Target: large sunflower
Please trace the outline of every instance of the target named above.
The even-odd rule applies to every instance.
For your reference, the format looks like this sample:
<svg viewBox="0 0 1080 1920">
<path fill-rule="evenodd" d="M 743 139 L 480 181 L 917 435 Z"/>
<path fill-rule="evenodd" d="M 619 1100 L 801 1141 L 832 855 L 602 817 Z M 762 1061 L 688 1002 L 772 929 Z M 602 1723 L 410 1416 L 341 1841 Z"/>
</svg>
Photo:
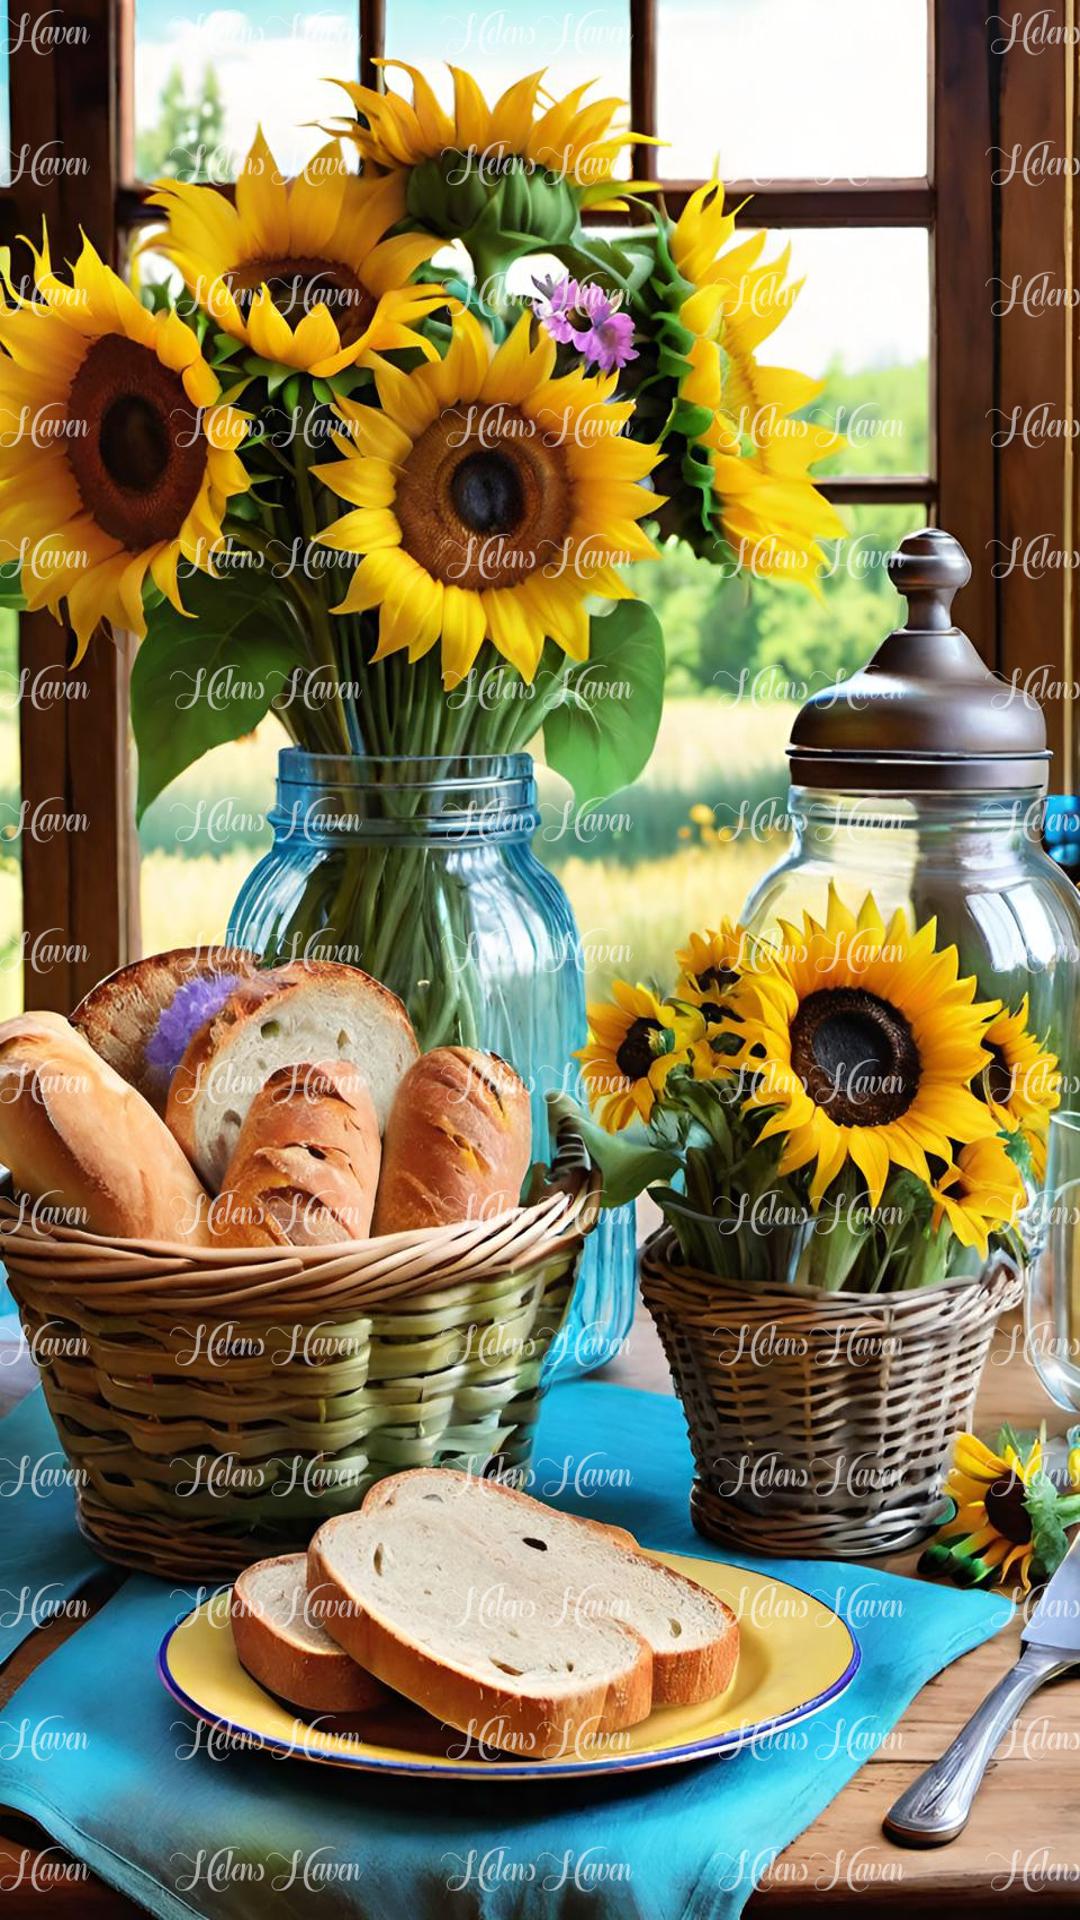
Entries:
<svg viewBox="0 0 1080 1920">
<path fill-rule="evenodd" d="M 531 683 L 547 636 L 578 661 L 589 655 L 589 597 L 631 598 L 616 569 L 630 560 L 655 556 L 652 544 L 636 522 L 658 502 L 640 483 L 655 465 L 658 451 L 622 433 L 633 404 L 612 399 L 618 376 L 551 378 L 556 350 L 547 335 L 532 345 L 527 314 L 496 351 L 474 315 L 458 312 L 446 358 L 406 373 L 380 362 L 375 374 L 381 410 L 345 402 L 339 410 L 348 432 L 335 438 L 343 458 L 314 468 L 316 475 L 354 508 L 320 537 L 330 546 L 360 556 L 341 612 L 380 608 L 377 659 L 404 648 L 415 661 L 441 640 L 443 679 L 451 687 L 468 673 L 485 638 Z"/>
<path fill-rule="evenodd" d="M 582 1062 L 582 1075 L 593 1107 L 607 1132 L 620 1131 L 636 1118 L 647 1121 L 670 1073 L 677 1067 L 691 1064 L 693 1048 L 702 1042 L 705 1024 L 700 1014 L 681 1010 L 660 1000 L 650 988 L 617 980 L 612 985 L 612 1002 L 590 1004 L 588 1009 L 589 1041 L 575 1056 Z"/>
<path fill-rule="evenodd" d="M 816 1161 L 810 1192 L 814 1206 L 849 1159 L 865 1177 L 871 1206 L 877 1207 L 891 1167 L 906 1168 L 930 1185 L 929 1153 L 952 1165 L 955 1147 L 995 1134 L 997 1124 L 969 1085 L 987 1063 L 984 1035 L 993 1007 L 975 1003 L 975 979 L 959 979 L 956 947 L 936 950 L 934 920 L 913 932 L 899 909 L 886 927 L 870 894 L 856 919 L 831 888 L 825 925 L 805 913 L 802 928 L 781 922 L 781 944 L 757 949 L 732 997 L 744 1046 L 739 1063 L 757 1078 L 746 1105 L 771 1110 L 761 1136 L 787 1135 L 779 1167 L 782 1175 Z"/>
<path fill-rule="evenodd" d="M 656 271 L 636 296 L 644 335 L 655 343 L 631 378 L 642 379 L 650 425 L 659 411 L 664 417 L 666 459 L 657 481 L 671 499 L 663 530 L 678 533 L 701 551 L 714 553 L 718 537 L 750 573 L 814 583 L 825 560 L 819 539 L 846 535 L 843 520 L 812 484 L 809 467 L 842 447 L 841 435 L 795 415 L 821 394 L 823 384 L 790 369 L 759 364 L 758 349 L 785 317 L 802 284 L 787 282 L 789 248 L 773 261 L 761 260 L 767 236 L 757 232 L 733 247 L 734 215 L 724 210 L 723 185 L 717 179 L 696 190 L 670 232 L 658 224 Z"/>
<path fill-rule="evenodd" d="M 250 485 L 236 450 L 247 430 L 246 417 L 219 401 L 219 382 L 203 358 L 196 335 L 174 312 L 151 314 L 85 241 L 68 286 L 51 269 L 47 237 L 35 259 L 36 298 L 23 298 L 10 286 L 0 308 L 0 428 L 5 434 L 4 470 L 0 485 L 0 553 L 23 555 L 22 588 L 30 609 L 46 606 L 58 617 L 65 597 L 80 659 L 98 622 L 106 619 L 143 637 L 146 627 L 142 595 L 147 574 L 182 612 L 177 580 L 179 560 L 211 573 L 227 500 Z"/>
<path fill-rule="evenodd" d="M 442 165 L 448 177 L 460 174 L 461 156 L 471 157 L 495 183 L 517 162 L 526 172 L 548 174 L 567 182 L 584 205 L 619 206 L 613 172 L 620 154 L 631 144 L 652 140 L 619 125 L 626 104 L 615 97 L 585 101 L 591 81 L 558 100 L 545 90 L 543 69 L 515 82 L 490 107 L 474 78 L 466 70 L 450 65 L 454 94 L 453 112 L 445 111 L 421 71 L 401 61 L 380 60 L 378 67 L 403 71 L 412 83 L 412 103 L 398 92 L 378 90 L 349 81 L 339 82 L 361 117 L 339 129 L 355 142 L 367 168 L 389 171 L 420 168 L 429 161 Z"/>
<path fill-rule="evenodd" d="M 149 204 L 165 209 L 170 223 L 164 236 L 153 235 L 152 244 L 178 267 L 191 294 L 221 329 L 265 359 L 327 378 L 376 354 L 409 347 L 435 358 L 435 348 L 415 330 L 417 322 L 447 301 L 443 288 L 434 284 L 409 284 L 411 275 L 431 257 L 432 238 L 414 233 L 386 236 L 404 212 L 404 191 L 399 178 L 365 181 L 347 172 L 335 146 L 323 150 L 300 177 L 288 181 L 281 175 L 260 129 L 239 173 L 234 206 L 215 188 L 168 180 L 159 182 Z"/>
</svg>

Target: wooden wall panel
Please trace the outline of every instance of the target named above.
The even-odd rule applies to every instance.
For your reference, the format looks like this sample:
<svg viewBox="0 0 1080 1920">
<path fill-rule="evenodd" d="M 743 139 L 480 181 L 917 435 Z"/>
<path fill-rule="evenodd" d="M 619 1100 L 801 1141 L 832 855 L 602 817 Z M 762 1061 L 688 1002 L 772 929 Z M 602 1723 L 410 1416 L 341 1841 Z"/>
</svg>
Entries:
<svg viewBox="0 0 1080 1920">
<path fill-rule="evenodd" d="M 998 597 L 992 574 L 995 526 L 995 479 L 989 420 L 995 397 L 995 355 L 990 283 L 995 270 L 994 212 L 988 153 L 994 139 L 995 72 L 989 48 L 990 29 L 983 0 L 941 0 L 935 8 L 931 85 L 932 173 L 935 192 L 935 218 L 931 254 L 932 304 L 932 406 L 940 524 L 962 542 L 972 562 L 972 580 L 961 596 L 957 616 L 991 665 L 998 657 Z"/>
<path fill-rule="evenodd" d="M 1040 31 L 1016 38 L 1003 55 L 996 165 L 999 172 L 1000 253 L 995 292 L 1000 306 L 997 413 L 993 423 L 997 436 L 998 520 L 996 553 L 1000 576 L 1000 666 L 1043 696 L 1054 761 L 1051 788 L 1071 792 L 1075 780 L 1069 622 L 1068 588 L 1074 540 L 1066 528 L 1065 469 L 1073 454 L 1068 430 L 1071 411 L 1067 362 L 1077 322 L 1077 282 L 1065 243 L 1071 133 L 1066 112 L 1068 74 L 1077 52 L 1069 47 L 1071 6 L 1057 5 L 1018 9 Z M 1000 22 L 994 30 L 1012 40 L 1012 27 Z"/>
<path fill-rule="evenodd" d="M 66 1011 L 90 984 L 138 950 L 137 897 L 131 829 L 126 704 L 127 666 L 124 648 L 98 635 L 77 678 L 86 695 L 78 698 L 72 685 L 57 701 L 23 698 L 20 710 L 22 799 L 32 808 L 60 806 L 76 824 L 63 836 L 39 840 L 25 833 L 22 842 L 25 940 L 24 988 L 26 1004 Z M 119 33 L 123 15 L 97 0 L 64 0 L 64 36 L 48 57 L 34 51 L 29 35 L 12 58 L 11 93 L 13 184 L 4 201 L 4 235 L 39 234 L 44 211 L 56 259 L 74 255 L 82 226 L 107 259 L 115 254 L 114 200 L 118 153 Z M 62 675 L 71 640 L 48 614 L 21 617 L 21 662 L 31 675 Z M 22 149 L 60 156 L 48 179 L 35 179 Z M 28 13 L 57 19 L 49 0 L 29 0 Z"/>
</svg>

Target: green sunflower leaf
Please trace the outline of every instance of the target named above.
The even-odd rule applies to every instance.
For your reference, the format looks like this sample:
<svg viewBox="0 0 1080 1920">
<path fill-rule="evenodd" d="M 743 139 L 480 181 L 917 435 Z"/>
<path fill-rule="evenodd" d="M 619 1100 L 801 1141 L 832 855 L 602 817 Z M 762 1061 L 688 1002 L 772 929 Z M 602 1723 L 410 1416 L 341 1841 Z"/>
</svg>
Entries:
<svg viewBox="0 0 1080 1920">
<path fill-rule="evenodd" d="M 567 1094 L 558 1094 L 549 1100 L 553 1126 L 560 1117 L 571 1121 L 603 1178 L 602 1204 L 606 1207 L 615 1207 L 628 1203 L 655 1183 L 670 1180 L 678 1170 L 681 1161 L 676 1153 L 655 1147 L 639 1132 L 610 1133 L 589 1118 Z"/>
<path fill-rule="evenodd" d="M 138 754 L 137 820 L 176 777 L 212 748 L 250 732 L 262 719 L 299 664 L 296 645 L 282 624 L 274 625 L 275 603 L 262 576 L 226 574 L 216 579 L 200 573 L 182 583 L 181 596 L 190 617 L 181 616 L 169 602 L 149 613 L 147 634 L 134 660 L 130 691 L 132 723 Z"/>
<path fill-rule="evenodd" d="M 569 670 L 562 699 L 544 722 L 544 749 L 547 762 L 570 783 L 579 804 L 598 802 L 634 782 L 647 765 L 655 742 L 663 704 L 665 657 L 663 634 L 658 617 L 646 603 L 634 600 L 617 602 L 611 612 L 591 619 L 589 659 Z"/>
</svg>

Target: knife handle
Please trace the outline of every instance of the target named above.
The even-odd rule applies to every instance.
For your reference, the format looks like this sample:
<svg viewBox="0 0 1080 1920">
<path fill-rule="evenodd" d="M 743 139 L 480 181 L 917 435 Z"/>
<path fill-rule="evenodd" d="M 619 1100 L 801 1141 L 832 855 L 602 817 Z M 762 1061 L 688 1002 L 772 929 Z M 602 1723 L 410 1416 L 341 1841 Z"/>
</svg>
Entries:
<svg viewBox="0 0 1080 1920">
<path fill-rule="evenodd" d="M 886 1836 L 902 1844 L 931 1847 L 955 1839 L 966 1824 L 979 1786 L 993 1752 L 1025 1702 L 1043 1683 L 1076 1665 L 1076 1656 L 1028 1645 L 1016 1664 L 987 1696 L 938 1761 L 925 1770 L 894 1803 L 882 1822 Z"/>
</svg>

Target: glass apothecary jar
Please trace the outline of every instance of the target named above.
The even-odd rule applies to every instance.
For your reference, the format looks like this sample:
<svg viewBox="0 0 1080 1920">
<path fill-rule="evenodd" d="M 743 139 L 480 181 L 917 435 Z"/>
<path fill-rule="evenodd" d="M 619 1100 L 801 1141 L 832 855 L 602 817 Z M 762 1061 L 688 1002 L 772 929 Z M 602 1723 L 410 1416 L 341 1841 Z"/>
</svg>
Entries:
<svg viewBox="0 0 1080 1920">
<path fill-rule="evenodd" d="M 272 847 L 248 876 L 231 913 L 227 938 L 272 962 L 321 956 L 359 966 L 397 993 L 407 1007 L 422 1049 L 458 1044 L 492 1050 L 511 1062 L 531 1091 L 534 1159 L 548 1156 L 547 1092 L 578 1089 L 575 1051 L 586 1037 L 582 943 L 566 893 L 531 850 L 539 819 L 533 760 L 528 754 L 427 758 L 317 755 L 289 747 L 280 753 Z M 569 1316 L 547 1359 L 548 1378 L 588 1372 L 614 1355 L 631 1324 L 635 1294 L 633 1211 L 605 1212 L 586 1241 Z"/>
<path fill-rule="evenodd" d="M 884 920 L 901 908 L 912 931 L 934 921 L 936 948 L 955 947 L 961 976 L 975 976 L 980 998 L 1025 1011 L 1027 1031 L 1058 1059 L 1064 1105 L 1076 1104 L 1080 904 L 1076 889 L 1040 844 L 1049 761 L 1043 714 L 1035 701 L 992 674 L 951 617 L 952 596 L 971 577 L 968 560 L 954 538 L 933 527 L 906 538 L 888 563 L 890 579 L 909 604 L 905 625 L 886 639 L 866 667 L 846 681 L 815 694 L 798 713 L 791 734 L 790 850 L 753 891 L 743 914 L 752 931 L 779 940 L 782 922 L 802 926 L 805 912 L 826 926 L 831 892 L 854 914 L 870 895 Z M 847 1008 L 876 1070 L 887 1068 L 889 1047 L 901 1043 L 875 1020 L 874 1007 Z M 1008 1034 L 987 1074 L 991 1098 L 1015 1092 L 1023 1062 L 1008 1059 Z M 1046 1156 L 1036 1154 L 1036 1176 L 1043 1177 Z"/>
</svg>

